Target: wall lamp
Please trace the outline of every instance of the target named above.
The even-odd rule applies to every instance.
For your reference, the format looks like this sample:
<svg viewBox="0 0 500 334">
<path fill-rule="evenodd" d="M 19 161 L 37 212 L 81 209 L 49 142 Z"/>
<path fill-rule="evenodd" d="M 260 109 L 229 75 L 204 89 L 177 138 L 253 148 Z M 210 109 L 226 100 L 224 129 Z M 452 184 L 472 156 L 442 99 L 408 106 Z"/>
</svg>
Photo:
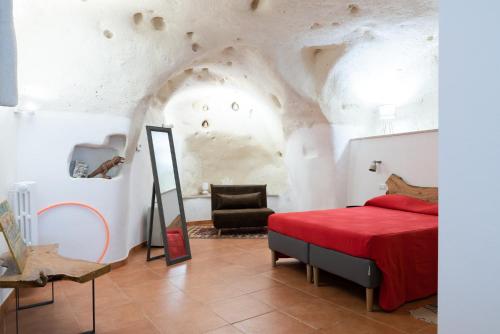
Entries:
<svg viewBox="0 0 500 334">
<path fill-rule="evenodd" d="M 382 161 L 379 161 L 375 160 L 373 161 L 372 161 L 369 167 L 369 171 L 374 172 L 376 172 L 378 167 L 378 165 L 382 163 Z"/>
</svg>

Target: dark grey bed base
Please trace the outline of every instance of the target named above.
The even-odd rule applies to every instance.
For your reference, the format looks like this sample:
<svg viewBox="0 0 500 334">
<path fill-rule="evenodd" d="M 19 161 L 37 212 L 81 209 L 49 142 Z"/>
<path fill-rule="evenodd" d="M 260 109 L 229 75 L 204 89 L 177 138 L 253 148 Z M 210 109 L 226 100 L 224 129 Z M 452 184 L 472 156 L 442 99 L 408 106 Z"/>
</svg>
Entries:
<svg viewBox="0 0 500 334">
<path fill-rule="evenodd" d="M 275 266 L 280 254 L 295 258 L 302 262 L 306 264 L 307 271 L 306 273 L 307 281 L 310 282 L 312 281 L 312 269 L 309 263 L 309 244 L 301 240 L 297 239 L 269 230 L 268 233 L 268 241 L 272 256 L 272 264 L 274 268 Z"/>
<path fill-rule="evenodd" d="M 343 253 L 310 244 L 309 262 L 313 266 L 334 274 L 354 282 L 366 288 L 375 288 L 379 286 L 381 278 L 381 272 L 372 260 L 351 256 Z"/>
<path fill-rule="evenodd" d="M 364 287 L 366 291 L 366 308 L 370 313 L 373 309 L 373 299 L 374 289 L 379 286 L 382 278 L 381 272 L 373 260 L 356 257 L 332 250 L 310 244 L 309 247 L 309 261 L 313 269 L 313 280 L 315 285 L 319 287 L 319 269 L 321 269 L 354 282 Z"/>
<path fill-rule="evenodd" d="M 382 278 L 382 274 L 374 262 L 368 259 L 356 257 L 339 252 L 314 245 L 273 231 L 269 231 L 268 236 L 269 246 L 272 253 L 272 262 L 274 267 L 279 257 L 279 253 L 295 258 L 302 262 L 307 264 L 307 281 L 311 282 L 311 266 L 313 273 L 313 280 L 315 285 L 319 287 L 319 268 L 326 271 L 354 282 L 366 288 L 366 306 L 368 311 L 372 311 L 373 307 L 373 296 L 374 288 L 378 287 Z"/>
</svg>

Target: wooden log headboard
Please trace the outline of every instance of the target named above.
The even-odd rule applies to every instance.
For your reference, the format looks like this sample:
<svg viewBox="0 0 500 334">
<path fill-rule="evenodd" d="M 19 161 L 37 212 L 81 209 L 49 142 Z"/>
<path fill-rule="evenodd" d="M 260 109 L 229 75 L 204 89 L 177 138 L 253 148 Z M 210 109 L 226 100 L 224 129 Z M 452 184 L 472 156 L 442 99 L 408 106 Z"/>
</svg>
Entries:
<svg viewBox="0 0 500 334">
<path fill-rule="evenodd" d="M 408 196 L 420 199 L 429 202 L 434 203 L 438 202 L 438 187 L 423 187 L 411 185 L 407 183 L 400 177 L 394 174 L 393 174 L 386 180 L 387 190 L 386 194 L 399 194 Z"/>
</svg>

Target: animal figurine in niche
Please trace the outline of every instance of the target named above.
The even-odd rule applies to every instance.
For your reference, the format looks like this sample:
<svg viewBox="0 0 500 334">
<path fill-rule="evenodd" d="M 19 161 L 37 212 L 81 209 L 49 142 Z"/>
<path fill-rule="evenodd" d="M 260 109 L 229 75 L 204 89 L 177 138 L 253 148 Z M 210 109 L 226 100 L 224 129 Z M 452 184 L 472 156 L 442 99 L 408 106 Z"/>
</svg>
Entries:
<svg viewBox="0 0 500 334">
<path fill-rule="evenodd" d="M 102 177 L 106 179 L 111 179 L 111 177 L 107 175 L 110 169 L 111 169 L 116 166 L 117 166 L 125 161 L 125 158 L 118 156 L 113 157 L 113 158 L 102 163 L 98 168 L 88 175 L 88 178 L 93 178 L 102 173 Z"/>
</svg>

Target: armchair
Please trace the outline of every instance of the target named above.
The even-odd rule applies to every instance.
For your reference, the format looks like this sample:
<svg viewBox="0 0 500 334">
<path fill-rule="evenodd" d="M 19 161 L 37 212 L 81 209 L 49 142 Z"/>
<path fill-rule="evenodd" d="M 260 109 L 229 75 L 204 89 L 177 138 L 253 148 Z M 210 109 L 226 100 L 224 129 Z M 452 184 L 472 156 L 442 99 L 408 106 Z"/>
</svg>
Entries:
<svg viewBox="0 0 500 334">
<path fill-rule="evenodd" d="M 223 229 L 232 228 L 267 227 L 267 217 L 275 212 L 267 207 L 267 200 L 266 185 L 215 185 L 211 184 L 211 204 L 212 220 L 215 228 L 217 228 L 220 237 Z"/>
</svg>

